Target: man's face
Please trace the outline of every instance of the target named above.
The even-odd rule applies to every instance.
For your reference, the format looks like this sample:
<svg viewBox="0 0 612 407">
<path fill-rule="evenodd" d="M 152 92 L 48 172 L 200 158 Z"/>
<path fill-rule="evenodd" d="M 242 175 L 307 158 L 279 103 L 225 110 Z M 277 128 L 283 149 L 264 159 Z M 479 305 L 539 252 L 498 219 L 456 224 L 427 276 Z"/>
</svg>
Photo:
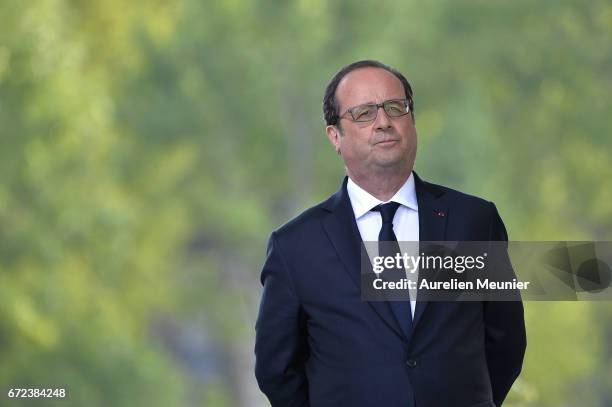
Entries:
<svg viewBox="0 0 612 407">
<path fill-rule="evenodd" d="M 379 108 L 376 119 L 369 122 L 352 122 L 350 112 L 343 116 L 336 126 L 328 126 L 326 130 L 328 137 L 343 159 L 350 175 L 358 177 L 366 177 L 373 174 L 394 171 L 406 171 L 407 175 L 412 169 L 416 155 L 417 143 L 416 131 L 412 117 L 408 114 L 398 117 L 389 117 L 383 108 Z M 380 103 L 392 99 L 405 99 L 406 95 L 402 84 L 398 78 L 384 69 L 369 67 L 355 70 L 346 75 L 339 84 L 336 93 L 336 99 L 339 106 L 339 114 L 343 115 L 348 108 L 367 103 Z"/>
</svg>

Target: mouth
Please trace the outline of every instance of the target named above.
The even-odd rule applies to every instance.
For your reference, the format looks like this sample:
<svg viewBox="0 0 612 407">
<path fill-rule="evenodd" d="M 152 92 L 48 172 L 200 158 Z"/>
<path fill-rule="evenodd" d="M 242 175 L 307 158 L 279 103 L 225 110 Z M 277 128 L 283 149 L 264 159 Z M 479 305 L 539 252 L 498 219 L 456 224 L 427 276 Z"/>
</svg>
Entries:
<svg viewBox="0 0 612 407">
<path fill-rule="evenodd" d="M 386 140 L 380 141 L 376 143 L 375 144 L 375 145 L 384 146 L 389 146 L 394 144 L 398 142 L 398 140 L 392 139 L 388 140 Z"/>
</svg>

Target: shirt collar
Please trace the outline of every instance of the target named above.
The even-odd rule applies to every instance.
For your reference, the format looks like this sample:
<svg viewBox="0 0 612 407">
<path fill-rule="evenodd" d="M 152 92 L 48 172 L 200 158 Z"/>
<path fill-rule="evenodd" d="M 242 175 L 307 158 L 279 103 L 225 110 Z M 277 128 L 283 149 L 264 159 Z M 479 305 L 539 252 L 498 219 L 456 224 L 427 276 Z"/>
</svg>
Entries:
<svg viewBox="0 0 612 407">
<path fill-rule="evenodd" d="M 378 205 L 386 202 L 381 201 L 360 187 L 349 177 L 347 184 L 347 191 L 354 211 L 355 219 L 358 219 L 370 211 L 370 210 Z M 393 201 L 416 211 L 418 211 L 418 205 L 416 197 L 415 183 L 413 173 L 411 172 L 410 176 L 403 185 L 388 202 Z"/>
</svg>

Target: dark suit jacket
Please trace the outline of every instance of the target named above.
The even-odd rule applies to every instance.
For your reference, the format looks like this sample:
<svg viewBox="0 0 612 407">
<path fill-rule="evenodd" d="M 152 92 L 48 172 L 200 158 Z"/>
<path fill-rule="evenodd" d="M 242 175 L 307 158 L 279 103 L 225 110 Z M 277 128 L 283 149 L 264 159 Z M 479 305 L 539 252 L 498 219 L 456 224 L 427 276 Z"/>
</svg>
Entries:
<svg viewBox="0 0 612 407">
<path fill-rule="evenodd" d="M 345 179 L 340 190 L 325 201 L 309 209 L 274 232 L 269 239 L 267 257 L 261 276 L 263 291 L 256 329 L 256 379 L 273 406 L 352 407 L 362 406 L 407 407 L 486 407 L 500 406 L 521 369 L 526 343 L 522 302 L 417 302 L 411 335 L 407 338 L 401 331 L 387 302 L 369 302 L 360 300 L 360 236 L 347 192 Z M 419 233 L 421 241 L 495 241 L 508 240 L 505 227 L 493 203 L 447 188 L 422 181 L 415 173 L 415 184 L 419 210 Z"/>
</svg>

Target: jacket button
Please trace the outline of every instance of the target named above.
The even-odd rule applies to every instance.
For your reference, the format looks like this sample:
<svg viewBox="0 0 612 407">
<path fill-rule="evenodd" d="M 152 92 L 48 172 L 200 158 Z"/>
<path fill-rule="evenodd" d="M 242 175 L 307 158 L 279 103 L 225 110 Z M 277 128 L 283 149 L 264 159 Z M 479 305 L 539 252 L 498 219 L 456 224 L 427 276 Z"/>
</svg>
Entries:
<svg viewBox="0 0 612 407">
<path fill-rule="evenodd" d="M 413 368 L 417 366 L 417 364 L 416 360 L 412 359 L 408 359 L 406 362 L 406 365 L 411 368 Z"/>
</svg>

